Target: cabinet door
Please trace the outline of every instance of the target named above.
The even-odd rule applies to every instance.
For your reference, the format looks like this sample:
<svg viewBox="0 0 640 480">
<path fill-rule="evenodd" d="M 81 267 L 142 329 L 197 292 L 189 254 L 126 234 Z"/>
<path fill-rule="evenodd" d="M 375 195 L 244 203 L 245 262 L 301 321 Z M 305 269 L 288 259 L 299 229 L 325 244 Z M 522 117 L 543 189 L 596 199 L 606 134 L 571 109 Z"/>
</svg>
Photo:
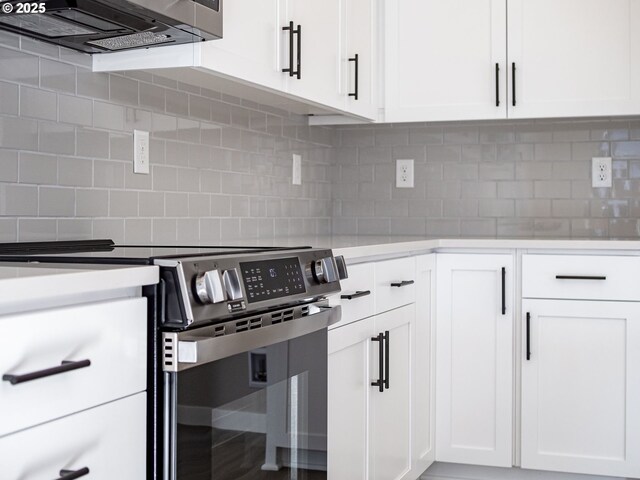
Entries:
<svg viewBox="0 0 640 480">
<path fill-rule="evenodd" d="M 437 309 L 436 412 L 436 461 L 507 467 L 512 465 L 512 448 L 513 282 L 513 256 L 506 255 L 440 254 L 437 258 L 437 282 L 438 288 Z"/>
<path fill-rule="evenodd" d="M 388 334 L 388 349 L 385 348 L 389 366 L 388 375 L 385 371 L 385 379 L 389 383 L 382 393 L 376 389 L 371 389 L 372 419 L 372 446 L 370 454 L 372 458 L 372 479 L 377 480 L 400 480 L 411 471 L 411 409 L 411 368 L 413 356 L 412 338 L 414 333 L 415 315 L 415 305 L 412 304 L 375 316 L 375 331 Z M 375 381 L 379 374 L 378 349 L 374 347 L 371 379 Z"/>
<path fill-rule="evenodd" d="M 429 254 L 416 257 L 416 309 L 415 332 L 413 340 L 414 361 L 412 371 L 412 391 L 413 399 L 411 424 L 413 429 L 412 466 L 415 478 L 419 477 L 433 462 L 435 458 L 434 435 L 435 410 L 434 405 L 435 384 L 434 338 L 435 294 L 436 254 Z"/>
<path fill-rule="evenodd" d="M 386 26 L 385 50 L 386 90 L 385 122 L 484 119 L 506 118 L 506 0 L 388 0 L 386 4 L 385 18 Z"/>
<path fill-rule="evenodd" d="M 79 471 L 85 469 L 90 470 L 83 478 L 95 480 L 141 480 L 146 478 L 146 392 L 134 395 L 24 430 L 0 438 L 0 457 L 2 465 L 1 478 L 17 480 L 48 480 L 62 478 L 80 478 L 80 476 L 62 475 L 61 470 Z"/>
<path fill-rule="evenodd" d="M 369 477 L 368 453 L 369 445 L 369 400 L 371 371 L 370 373 L 371 338 L 374 334 L 374 318 L 369 318 L 331 330 L 328 335 L 328 479 L 356 479 L 363 480 Z"/>
<path fill-rule="evenodd" d="M 523 304 L 522 371 L 522 467 L 527 468 L 635 478 L 640 477 L 640 356 L 640 303 L 551 300 L 524 300 Z M 527 360 L 527 336 L 529 340 L 530 356 Z M 529 336 L 526 325 L 527 313 L 529 313 Z"/>
<path fill-rule="evenodd" d="M 289 21 L 293 21 L 295 27 L 301 26 L 301 48 L 294 47 L 293 67 L 296 68 L 296 60 L 299 52 L 301 78 L 287 76 L 287 89 L 290 94 L 327 106 L 342 109 L 344 108 L 344 98 L 340 93 L 341 69 L 343 27 L 342 16 L 342 0 L 287 0 L 285 18 Z M 281 63 L 282 68 L 289 67 L 289 32 L 282 32 Z M 297 41 L 295 37 L 294 45 Z"/>
<path fill-rule="evenodd" d="M 345 24 L 346 54 L 342 61 L 343 81 L 342 92 L 346 99 L 346 109 L 350 112 L 371 119 L 375 119 L 377 115 L 377 103 L 375 86 L 377 73 L 376 51 L 377 47 L 376 34 L 376 24 L 377 20 L 375 0 L 346 0 Z M 356 67 L 358 74 L 356 79 Z M 357 98 L 353 95 L 357 92 Z"/>
<path fill-rule="evenodd" d="M 509 0 L 508 38 L 509 52 L 509 75 L 515 63 L 515 106 L 510 98 L 508 116 L 514 118 L 638 114 L 640 110 L 640 0 Z M 510 77 L 509 90 L 511 96 L 512 81 Z"/>
<path fill-rule="evenodd" d="M 201 43 L 202 64 L 208 69 L 245 81 L 277 89 L 284 89 L 286 79 L 280 69 L 280 43 L 283 38 L 280 14 L 283 0 L 233 0 L 224 4 L 224 33 L 222 39 Z"/>
</svg>

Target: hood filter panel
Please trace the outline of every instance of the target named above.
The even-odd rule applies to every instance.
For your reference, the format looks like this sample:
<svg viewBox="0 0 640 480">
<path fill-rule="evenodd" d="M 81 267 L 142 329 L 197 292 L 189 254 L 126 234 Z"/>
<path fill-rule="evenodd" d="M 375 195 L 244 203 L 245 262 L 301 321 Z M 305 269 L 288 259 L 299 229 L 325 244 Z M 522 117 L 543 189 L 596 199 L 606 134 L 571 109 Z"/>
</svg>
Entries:
<svg viewBox="0 0 640 480">
<path fill-rule="evenodd" d="M 91 35 L 99 32 L 89 29 L 79 24 L 49 15 L 43 14 L 26 14 L 24 15 L 4 15 L 0 16 L 0 23 L 8 25 L 33 33 L 45 36 L 49 38 L 53 38 L 82 35 Z"/>
<path fill-rule="evenodd" d="M 170 36 L 153 32 L 141 32 L 133 34 L 102 39 L 86 42 L 87 44 L 103 48 L 107 50 L 114 51 L 139 47 L 154 45 L 171 41 Z"/>
</svg>

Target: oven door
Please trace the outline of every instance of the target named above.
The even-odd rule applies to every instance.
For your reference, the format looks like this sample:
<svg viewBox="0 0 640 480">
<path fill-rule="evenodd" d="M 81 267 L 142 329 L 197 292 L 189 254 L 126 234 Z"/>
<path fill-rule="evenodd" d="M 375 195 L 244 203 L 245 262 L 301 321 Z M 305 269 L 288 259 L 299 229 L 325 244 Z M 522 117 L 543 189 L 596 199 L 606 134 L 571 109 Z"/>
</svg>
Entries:
<svg viewBox="0 0 640 480">
<path fill-rule="evenodd" d="M 190 332 L 178 340 L 178 348 L 185 363 L 181 363 L 176 372 L 165 372 L 164 480 L 172 480 L 327 479 L 327 326 L 339 320 L 340 308 L 317 308 L 307 317 L 222 337 L 199 337 Z"/>
</svg>

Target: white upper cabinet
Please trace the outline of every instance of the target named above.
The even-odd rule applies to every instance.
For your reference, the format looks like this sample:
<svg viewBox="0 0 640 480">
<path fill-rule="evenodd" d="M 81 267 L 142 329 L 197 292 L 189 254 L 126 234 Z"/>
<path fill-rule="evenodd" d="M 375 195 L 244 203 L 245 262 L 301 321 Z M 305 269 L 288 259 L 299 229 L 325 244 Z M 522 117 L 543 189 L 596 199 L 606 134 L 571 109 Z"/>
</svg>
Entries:
<svg viewBox="0 0 640 480">
<path fill-rule="evenodd" d="M 515 118 L 582 116 L 605 115 L 627 115 L 640 113 L 640 0 L 509 0 L 508 39 L 510 77 L 515 63 L 515 97 L 512 93 L 512 77 L 509 81 L 511 100 L 508 107 L 508 117 Z"/>
<path fill-rule="evenodd" d="M 340 93 L 340 72 L 342 53 L 342 0 L 288 0 L 285 7 L 283 27 L 289 27 L 289 22 L 293 22 L 293 31 L 282 31 L 280 45 L 281 65 L 282 69 L 292 69 L 291 74 L 286 73 L 287 89 L 289 93 L 323 105 L 339 108 L 343 107 L 344 100 Z"/>
<path fill-rule="evenodd" d="M 346 110 L 360 116 L 372 119 L 376 118 L 377 114 L 376 81 L 378 64 L 377 60 L 376 21 L 376 0 L 347 0 L 345 4 L 345 44 L 346 49 L 342 64 L 342 92 L 346 100 Z"/>
<path fill-rule="evenodd" d="M 506 0 L 388 0 L 385 9 L 386 74 L 385 85 L 386 91 L 385 122 L 485 119 L 504 118 L 506 113 Z"/>
<path fill-rule="evenodd" d="M 282 38 L 281 31 L 281 6 L 284 0 L 233 0 L 224 3 L 224 30 L 223 39 L 201 43 L 201 64 L 222 74 L 253 83 L 277 89 L 283 89 L 286 81 L 280 69 L 279 44 Z"/>
<path fill-rule="evenodd" d="M 514 118 L 572 117 L 607 115 L 630 115 L 640 113 L 640 0 L 461 0 L 454 2 L 446 0 L 391 0 L 386 3 L 385 34 L 385 122 L 395 122 Z"/>
</svg>

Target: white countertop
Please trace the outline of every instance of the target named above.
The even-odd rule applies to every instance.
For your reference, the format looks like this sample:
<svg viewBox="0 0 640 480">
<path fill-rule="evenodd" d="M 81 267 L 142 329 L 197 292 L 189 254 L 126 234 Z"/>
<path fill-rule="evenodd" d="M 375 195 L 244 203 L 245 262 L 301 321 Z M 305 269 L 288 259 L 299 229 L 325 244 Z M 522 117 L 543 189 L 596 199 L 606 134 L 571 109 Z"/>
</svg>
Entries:
<svg viewBox="0 0 640 480">
<path fill-rule="evenodd" d="M 8 304 L 15 304 L 34 300 L 92 293 L 150 285 L 159 282 L 159 267 L 151 266 L 93 265 L 88 264 L 58 265 L 52 267 L 35 264 L 0 262 L 0 306 Z"/>
<path fill-rule="evenodd" d="M 285 246 L 311 246 L 321 248 L 331 248 L 336 255 L 343 255 L 348 259 L 395 255 L 404 255 L 450 249 L 481 250 L 504 250 L 508 249 L 584 251 L 600 252 L 610 252 L 627 255 L 640 255 L 640 240 L 576 239 L 475 238 L 440 238 L 413 236 L 358 236 L 327 235 L 323 236 L 305 236 L 256 240 L 241 239 L 228 243 L 236 245 Z"/>
</svg>

